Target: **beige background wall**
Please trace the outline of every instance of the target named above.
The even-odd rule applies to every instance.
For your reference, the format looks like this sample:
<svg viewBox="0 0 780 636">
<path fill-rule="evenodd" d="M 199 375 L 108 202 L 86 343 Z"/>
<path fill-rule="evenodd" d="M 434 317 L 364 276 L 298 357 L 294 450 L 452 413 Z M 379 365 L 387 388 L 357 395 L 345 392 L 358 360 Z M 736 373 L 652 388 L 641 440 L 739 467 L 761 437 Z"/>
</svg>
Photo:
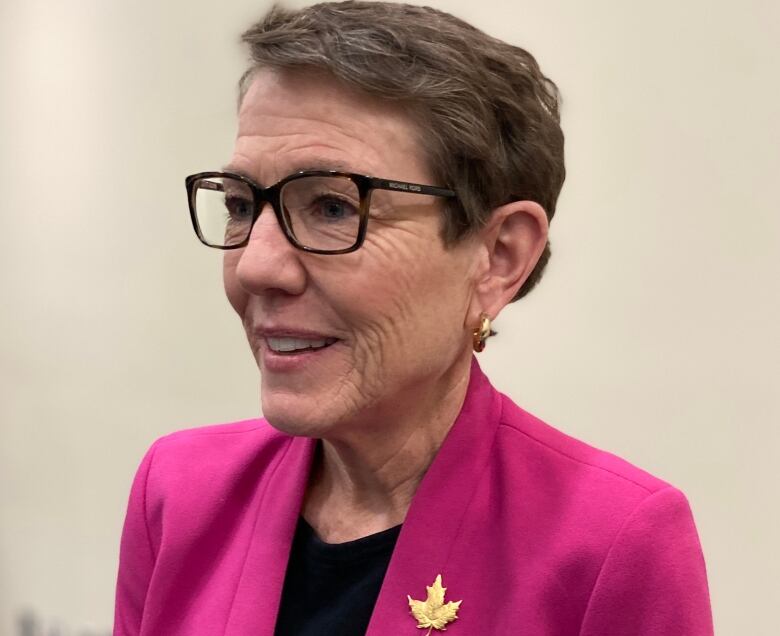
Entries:
<svg viewBox="0 0 780 636">
<path fill-rule="evenodd" d="M 523 405 L 566 432 L 625 457 L 684 489 L 692 503 L 707 559 L 718 634 L 777 635 L 776 605 L 780 600 L 778 438 L 778 336 L 780 92 L 777 76 L 780 5 L 770 0 L 673 2 L 440 0 L 434 3 L 532 51 L 562 89 L 569 175 L 552 230 L 554 257 L 542 287 L 500 317 L 497 337 L 482 358 L 495 383 Z M 267 5 L 265 1 L 143 0 L 1 0 L 0 9 L 0 508 L 0 635 L 15 634 L 14 620 L 26 608 L 62 636 L 106 633 L 110 624 L 118 541 L 130 480 L 142 453 L 155 437 L 175 429 L 257 415 L 257 374 L 238 325 L 222 296 L 219 253 L 199 247 L 189 227 L 182 180 L 187 173 L 218 167 L 229 154 L 234 128 L 234 84 L 244 64 L 236 36 Z"/>
</svg>

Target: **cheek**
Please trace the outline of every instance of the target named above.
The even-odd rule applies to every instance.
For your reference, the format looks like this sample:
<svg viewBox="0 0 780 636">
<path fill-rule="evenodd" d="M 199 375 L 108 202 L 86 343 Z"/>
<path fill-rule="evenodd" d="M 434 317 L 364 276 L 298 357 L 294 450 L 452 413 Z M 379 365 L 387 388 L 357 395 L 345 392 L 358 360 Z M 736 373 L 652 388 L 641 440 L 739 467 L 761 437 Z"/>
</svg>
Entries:
<svg viewBox="0 0 780 636">
<path fill-rule="evenodd" d="M 430 243 L 397 245 L 383 244 L 378 240 L 366 246 L 365 257 L 353 270 L 352 276 L 344 276 L 344 284 L 338 287 L 339 303 L 352 308 L 349 322 L 355 327 L 357 351 L 357 359 L 363 363 L 387 366 L 425 359 L 434 360 L 447 350 L 457 349 L 462 339 L 463 325 L 469 298 L 469 278 L 463 261 L 439 246 L 430 250 Z"/>
</svg>

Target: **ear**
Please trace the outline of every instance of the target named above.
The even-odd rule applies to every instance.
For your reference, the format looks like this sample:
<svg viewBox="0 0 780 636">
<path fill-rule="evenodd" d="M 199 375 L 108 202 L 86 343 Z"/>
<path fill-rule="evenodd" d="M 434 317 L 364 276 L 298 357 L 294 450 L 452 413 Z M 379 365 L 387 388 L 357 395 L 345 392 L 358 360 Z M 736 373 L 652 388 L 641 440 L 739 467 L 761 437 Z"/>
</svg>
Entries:
<svg viewBox="0 0 780 636">
<path fill-rule="evenodd" d="M 469 326 L 473 327 L 478 324 L 480 313 L 484 312 L 494 319 L 511 300 L 532 272 L 546 245 L 549 225 L 545 211 L 539 204 L 531 201 L 515 201 L 495 209 L 486 226 L 479 232 L 479 239 L 482 243 L 484 259 L 478 275 L 468 314 Z"/>
</svg>

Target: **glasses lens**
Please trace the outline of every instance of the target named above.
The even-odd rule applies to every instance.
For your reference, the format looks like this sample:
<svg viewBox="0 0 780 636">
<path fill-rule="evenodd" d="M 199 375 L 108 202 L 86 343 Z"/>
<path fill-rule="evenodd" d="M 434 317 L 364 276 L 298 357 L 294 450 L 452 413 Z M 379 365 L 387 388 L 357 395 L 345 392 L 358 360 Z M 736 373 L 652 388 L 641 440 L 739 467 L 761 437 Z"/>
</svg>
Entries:
<svg viewBox="0 0 780 636">
<path fill-rule="evenodd" d="M 360 228 L 360 193 L 355 183 L 347 177 L 331 176 L 305 176 L 286 183 L 281 192 L 281 203 L 288 228 L 299 244 L 314 249 L 335 251 L 352 247 L 357 241 Z"/>
<path fill-rule="evenodd" d="M 255 207 L 253 194 L 249 186 L 240 180 L 227 177 L 209 177 L 199 179 L 194 186 L 194 199 L 197 222 L 201 237 L 209 246 L 224 247 L 240 244 L 247 238 L 251 230 L 253 212 Z"/>
</svg>

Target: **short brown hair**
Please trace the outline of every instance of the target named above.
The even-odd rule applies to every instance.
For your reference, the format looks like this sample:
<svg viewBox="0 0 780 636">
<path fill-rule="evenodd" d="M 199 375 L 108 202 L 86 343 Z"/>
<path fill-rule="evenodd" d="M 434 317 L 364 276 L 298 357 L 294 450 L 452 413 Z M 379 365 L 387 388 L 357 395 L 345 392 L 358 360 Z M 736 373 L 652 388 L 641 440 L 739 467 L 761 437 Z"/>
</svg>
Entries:
<svg viewBox="0 0 780 636">
<path fill-rule="evenodd" d="M 543 74 L 533 56 L 525 50 L 492 37 L 456 17 L 433 8 L 388 2 L 352 1 L 316 4 L 296 11 L 274 6 L 262 19 L 242 34 L 242 41 L 250 46 L 251 65 L 241 79 L 240 94 L 242 98 L 257 68 L 293 69 L 308 68 L 322 69 L 368 94 L 400 102 L 413 112 L 425 141 L 425 149 L 433 175 L 459 195 L 448 205 L 442 238 L 449 245 L 485 224 L 492 210 L 513 200 L 533 200 L 543 207 L 551 220 L 565 174 L 559 112 L 560 97 L 556 85 Z M 513 300 L 525 296 L 538 282 L 550 256 L 549 242 L 540 260 Z"/>
</svg>

